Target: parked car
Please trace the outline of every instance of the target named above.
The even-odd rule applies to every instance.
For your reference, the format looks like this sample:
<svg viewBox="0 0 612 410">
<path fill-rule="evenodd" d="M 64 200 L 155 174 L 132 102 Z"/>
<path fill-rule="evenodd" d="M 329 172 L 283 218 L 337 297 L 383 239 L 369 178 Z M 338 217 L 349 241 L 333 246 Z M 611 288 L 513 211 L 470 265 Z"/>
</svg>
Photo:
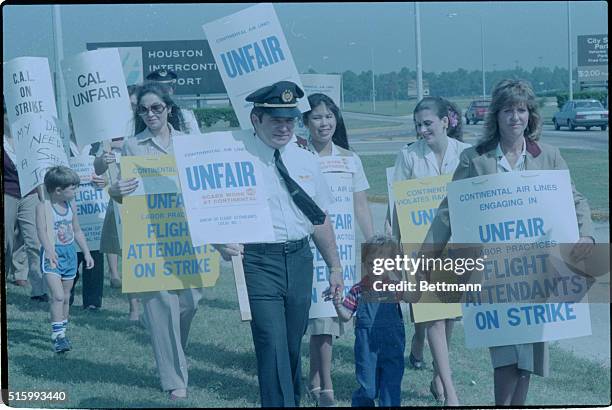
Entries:
<svg viewBox="0 0 612 410">
<path fill-rule="evenodd" d="M 606 131 L 608 124 L 608 112 L 598 100 L 571 100 L 566 102 L 560 111 L 553 115 L 553 123 L 555 130 L 559 130 L 562 126 L 566 126 L 573 131 L 578 126 L 582 126 L 589 130 L 592 126 L 600 127 L 602 131 Z"/>
<path fill-rule="evenodd" d="M 487 100 L 476 100 L 472 101 L 465 112 L 466 123 L 469 124 L 471 123 L 476 124 L 480 121 L 484 121 L 491 101 Z"/>
</svg>

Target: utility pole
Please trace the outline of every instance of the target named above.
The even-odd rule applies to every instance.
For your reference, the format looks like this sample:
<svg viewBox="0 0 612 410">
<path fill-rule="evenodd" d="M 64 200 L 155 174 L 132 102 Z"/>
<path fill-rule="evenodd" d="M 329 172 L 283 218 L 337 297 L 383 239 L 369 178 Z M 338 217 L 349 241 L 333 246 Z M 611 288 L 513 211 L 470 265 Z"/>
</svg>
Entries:
<svg viewBox="0 0 612 410">
<path fill-rule="evenodd" d="M 571 20 L 570 5 L 570 1 L 567 1 L 567 10 L 568 44 L 568 61 L 569 83 L 569 101 L 573 100 L 573 83 L 572 62 L 572 49 L 571 26 Z"/>
<path fill-rule="evenodd" d="M 415 22 L 415 27 L 416 49 L 416 71 L 417 93 L 417 101 L 420 101 L 423 97 L 423 86 L 422 69 L 421 46 L 420 19 L 420 7 L 419 2 L 414 2 Z"/>
<path fill-rule="evenodd" d="M 53 24 L 53 30 L 55 58 L 55 67 L 57 95 L 56 95 L 58 118 L 65 123 L 64 124 L 68 125 L 68 108 L 66 102 L 66 96 L 63 77 L 60 66 L 60 62 L 64 59 L 62 27 L 60 5 L 53 5 L 53 12 L 52 16 Z"/>
</svg>

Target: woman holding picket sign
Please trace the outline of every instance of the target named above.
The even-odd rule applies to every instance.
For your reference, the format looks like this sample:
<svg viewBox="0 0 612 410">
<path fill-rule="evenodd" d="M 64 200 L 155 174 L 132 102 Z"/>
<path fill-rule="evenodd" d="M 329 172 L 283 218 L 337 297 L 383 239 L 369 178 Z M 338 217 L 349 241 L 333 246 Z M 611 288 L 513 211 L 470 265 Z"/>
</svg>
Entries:
<svg viewBox="0 0 612 410">
<path fill-rule="evenodd" d="M 144 322 L 150 333 L 154 352 L 163 390 L 168 391 L 171 401 L 187 397 L 187 364 L 184 352 L 191 323 L 197 309 L 198 303 L 202 296 L 200 288 L 177 290 L 146 292 L 140 293 L 144 313 Z M 161 156 L 173 153 L 173 136 L 183 134 L 184 122 L 179 108 L 173 101 L 165 90 L 158 85 L 146 84 L 138 91 L 135 120 L 136 128 L 136 135 L 127 139 L 123 147 L 122 156 Z M 133 193 L 138 188 L 138 180 L 134 178 L 126 179 L 119 178 L 110 186 L 109 195 L 118 202 L 122 202 L 123 196 Z"/>
<path fill-rule="evenodd" d="M 462 128 L 460 111 L 455 105 L 440 97 L 425 97 L 416 106 L 413 112 L 418 141 L 403 148 L 396 159 L 393 180 L 399 181 L 444 175 L 450 174 L 454 172 L 459 162 L 459 154 L 471 145 L 462 142 Z M 452 380 L 448 352 L 454 319 L 443 319 L 420 323 L 415 323 L 415 334 L 410 355 L 410 361 L 413 366 L 416 361 L 413 352 L 417 350 L 416 345 L 420 345 L 421 357 L 422 362 L 423 333 L 426 333 L 433 359 L 434 375 L 430 385 L 430 390 L 435 400 L 444 401 L 445 405 L 458 405 L 458 400 Z M 399 237 L 399 225 L 396 214 L 393 219 L 394 235 Z M 415 242 L 410 238 L 402 238 L 404 243 Z"/>
<path fill-rule="evenodd" d="M 485 123 L 484 137 L 477 145 L 464 151 L 461 156 L 452 180 L 458 180 L 475 177 L 481 175 L 529 170 L 550 170 L 567 169 L 567 165 L 561 156 L 558 148 L 539 142 L 542 124 L 535 95 L 530 85 L 525 80 L 503 80 L 496 85 L 492 94 L 492 100 Z M 491 358 L 494 371 L 494 385 L 495 403 L 499 406 L 519 406 L 524 405 L 528 391 L 531 372 L 543 376 L 548 375 L 548 351 L 546 342 L 490 347 Z M 594 241 L 590 209 L 586 200 L 581 194 L 573 189 L 573 195 L 579 230 L 580 239 L 572 249 L 571 256 L 577 260 L 585 259 L 593 251 Z M 451 233 L 447 197 L 442 202 L 427 234 L 425 244 L 433 247 L 433 256 L 438 256 L 450 238 Z"/>
<path fill-rule="evenodd" d="M 355 217 L 366 240 L 373 235 L 373 223 L 371 214 L 367 201 L 366 191 L 369 187 L 361 161 L 357 155 L 349 149 L 346 130 L 340 110 L 331 98 L 321 93 L 316 93 L 308 97 L 309 102 L 312 109 L 303 114 L 303 123 L 308 128 L 310 136 L 309 145 L 320 157 L 329 157 L 350 158 L 354 165 L 351 179 Z M 310 377 L 309 390 L 311 395 L 320 407 L 327 407 L 335 405 L 331 375 L 332 349 L 333 336 L 338 337 L 344 335 L 344 324 L 335 317 L 310 319 L 306 334 L 310 336 Z"/>
<path fill-rule="evenodd" d="M 115 210 L 119 209 L 111 198 L 105 216 L 101 233 L 100 248 L 100 252 L 106 254 L 110 276 L 110 283 L 112 288 L 121 288 L 122 284 L 118 267 L 118 261 L 121 254 L 121 248 L 117 222 L 118 215 L 115 215 Z M 119 159 L 125 139 L 121 137 L 104 144 L 99 156 L 97 156 L 94 162 L 95 171 L 99 176 L 107 172 L 113 177 L 119 172 Z M 132 323 L 139 323 L 139 300 L 136 294 L 128 293 L 129 309 L 129 321 Z M 135 114 L 137 107 L 137 94 L 140 86 L 136 85 L 129 85 L 128 92 L 132 108 Z"/>
</svg>

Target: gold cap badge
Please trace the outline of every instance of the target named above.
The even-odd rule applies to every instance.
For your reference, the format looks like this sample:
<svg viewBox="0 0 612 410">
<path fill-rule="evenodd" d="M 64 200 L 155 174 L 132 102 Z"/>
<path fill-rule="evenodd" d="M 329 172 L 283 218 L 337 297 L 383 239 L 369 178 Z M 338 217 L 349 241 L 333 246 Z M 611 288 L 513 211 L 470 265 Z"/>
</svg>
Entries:
<svg viewBox="0 0 612 410">
<path fill-rule="evenodd" d="M 291 90 L 288 89 L 282 92 L 281 98 L 283 102 L 288 103 L 292 101 L 293 99 L 293 94 Z"/>
</svg>

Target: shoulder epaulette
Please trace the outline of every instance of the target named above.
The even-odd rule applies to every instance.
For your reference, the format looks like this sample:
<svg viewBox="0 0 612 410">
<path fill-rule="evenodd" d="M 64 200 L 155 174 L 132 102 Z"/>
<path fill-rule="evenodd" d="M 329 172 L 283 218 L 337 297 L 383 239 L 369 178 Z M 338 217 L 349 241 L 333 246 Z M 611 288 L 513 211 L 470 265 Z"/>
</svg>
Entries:
<svg viewBox="0 0 612 410">
<path fill-rule="evenodd" d="M 308 144 L 308 140 L 303 138 L 299 136 L 296 136 L 296 140 L 295 142 L 297 146 L 313 154 L 315 153 L 309 148 Z"/>
</svg>

